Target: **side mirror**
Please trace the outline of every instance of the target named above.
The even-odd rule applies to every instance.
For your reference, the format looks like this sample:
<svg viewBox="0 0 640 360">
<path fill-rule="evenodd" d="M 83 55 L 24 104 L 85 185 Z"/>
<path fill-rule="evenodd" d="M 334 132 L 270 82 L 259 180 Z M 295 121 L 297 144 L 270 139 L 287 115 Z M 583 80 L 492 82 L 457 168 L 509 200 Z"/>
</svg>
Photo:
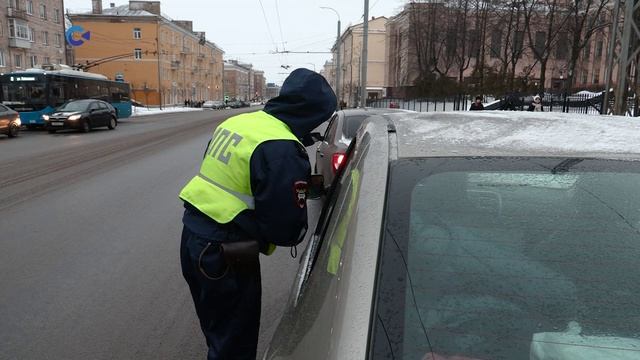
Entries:
<svg viewBox="0 0 640 360">
<path fill-rule="evenodd" d="M 316 142 L 320 142 L 324 140 L 324 139 L 321 133 L 317 132 L 314 132 L 310 134 L 311 138 Z"/>
<path fill-rule="evenodd" d="M 313 200 L 321 198 L 325 194 L 324 181 L 324 177 L 321 175 L 311 175 L 311 181 L 308 188 L 308 198 Z"/>
</svg>

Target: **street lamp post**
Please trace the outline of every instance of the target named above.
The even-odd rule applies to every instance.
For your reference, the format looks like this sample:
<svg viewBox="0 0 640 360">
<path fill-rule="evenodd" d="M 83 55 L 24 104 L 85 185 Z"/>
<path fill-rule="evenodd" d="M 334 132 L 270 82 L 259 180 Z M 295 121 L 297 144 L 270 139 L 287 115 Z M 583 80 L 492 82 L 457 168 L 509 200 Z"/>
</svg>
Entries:
<svg viewBox="0 0 640 360">
<path fill-rule="evenodd" d="M 340 95 L 341 91 L 340 85 L 341 61 L 341 47 L 340 43 L 341 33 L 341 21 L 339 13 L 334 9 L 330 7 L 321 7 L 321 9 L 331 10 L 336 14 L 338 18 L 337 27 L 337 34 L 336 45 L 337 49 L 336 72 L 336 95 L 338 103 L 337 105 L 339 109 L 341 99 Z"/>
<path fill-rule="evenodd" d="M 366 107 L 367 91 L 367 76 L 368 54 L 368 33 L 369 25 L 368 27 L 369 5 L 369 0 L 364 0 L 364 10 L 363 33 L 363 39 L 361 61 L 361 98 L 360 107 Z"/>
</svg>

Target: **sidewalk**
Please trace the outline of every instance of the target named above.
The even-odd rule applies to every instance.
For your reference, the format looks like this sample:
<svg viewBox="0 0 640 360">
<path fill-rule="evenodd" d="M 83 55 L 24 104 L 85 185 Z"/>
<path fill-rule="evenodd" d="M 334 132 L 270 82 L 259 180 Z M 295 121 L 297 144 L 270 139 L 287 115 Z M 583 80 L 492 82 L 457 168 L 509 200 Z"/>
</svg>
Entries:
<svg viewBox="0 0 640 360">
<path fill-rule="evenodd" d="M 202 108 L 193 108 L 181 106 L 173 106 L 163 107 L 162 110 L 157 107 L 138 107 L 132 106 L 132 117 L 151 115 L 165 113 L 189 112 L 192 111 L 202 111 Z"/>
</svg>

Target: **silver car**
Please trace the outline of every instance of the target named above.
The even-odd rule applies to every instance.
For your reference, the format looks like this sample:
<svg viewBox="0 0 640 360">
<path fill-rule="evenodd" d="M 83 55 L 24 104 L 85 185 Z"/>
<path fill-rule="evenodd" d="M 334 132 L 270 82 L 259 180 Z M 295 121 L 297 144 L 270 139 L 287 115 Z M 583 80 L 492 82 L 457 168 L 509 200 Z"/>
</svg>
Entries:
<svg viewBox="0 0 640 360">
<path fill-rule="evenodd" d="M 459 359 L 638 359 L 640 355 L 640 190 L 640 125 L 633 118 L 554 114 L 481 112 L 373 116 L 364 123 L 346 153 L 346 159 L 329 193 L 316 229 L 308 241 L 286 310 L 263 359 Z"/>
<path fill-rule="evenodd" d="M 317 148 L 316 152 L 315 173 L 323 176 L 324 182 L 327 187 L 330 185 L 338 169 L 345 158 L 345 153 L 352 139 L 361 125 L 367 117 L 375 115 L 382 115 L 397 112 L 407 112 L 409 111 L 394 109 L 366 109 L 351 109 L 338 111 L 330 119 L 320 143 Z"/>
</svg>

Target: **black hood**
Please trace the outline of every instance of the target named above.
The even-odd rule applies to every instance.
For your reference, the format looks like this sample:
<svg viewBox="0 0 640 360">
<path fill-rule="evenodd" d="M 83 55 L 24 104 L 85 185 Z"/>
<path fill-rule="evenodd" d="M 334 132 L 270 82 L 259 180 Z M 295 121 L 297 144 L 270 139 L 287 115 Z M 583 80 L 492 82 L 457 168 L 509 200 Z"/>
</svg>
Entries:
<svg viewBox="0 0 640 360">
<path fill-rule="evenodd" d="M 299 139 L 307 135 L 314 129 L 324 122 L 328 120 L 335 110 L 337 103 L 336 95 L 324 77 L 315 72 L 305 69 L 296 69 L 287 77 L 282 86 L 279 96 L 268 101 L 264 108 L 265 112 L 277 118 L 287 124 L 291 130 Z"/>
</svg>

